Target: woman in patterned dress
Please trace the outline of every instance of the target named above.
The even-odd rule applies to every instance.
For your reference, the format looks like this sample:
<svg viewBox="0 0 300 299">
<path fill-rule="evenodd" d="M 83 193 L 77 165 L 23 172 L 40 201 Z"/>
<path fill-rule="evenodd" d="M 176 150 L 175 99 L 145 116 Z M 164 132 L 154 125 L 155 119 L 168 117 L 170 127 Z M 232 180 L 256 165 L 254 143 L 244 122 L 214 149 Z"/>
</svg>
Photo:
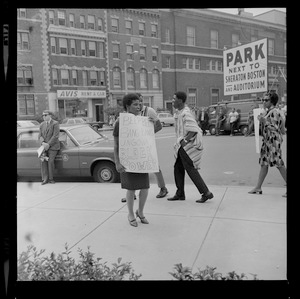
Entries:
<svg viewBox="0 0 300 299">
<path fill-rule="evenodd" d="M 267 109 L 267 113 L 265 116 L 259 115 L 258 117 L 261 124 L 263 128 L 262 133 L 263 137 L 262 142 L 259 161 L 261 167 L 257 184 L 255 188 L 247 193 L 254 194 L 262 194 L 262 190 L 261 187 L 268 172 L 268 167 L 276 166 L 286 183 L 286 169 L 282 157 L 282 152 L 281 147 L 283 139 L 282 134 L 282 127 L 284 126 L 282 117 L 278 110 L 275 107 L 278 101 L 278 95 L 275 93 L 268 93 L 264 99 L 264 108 Z"/>
</svg>

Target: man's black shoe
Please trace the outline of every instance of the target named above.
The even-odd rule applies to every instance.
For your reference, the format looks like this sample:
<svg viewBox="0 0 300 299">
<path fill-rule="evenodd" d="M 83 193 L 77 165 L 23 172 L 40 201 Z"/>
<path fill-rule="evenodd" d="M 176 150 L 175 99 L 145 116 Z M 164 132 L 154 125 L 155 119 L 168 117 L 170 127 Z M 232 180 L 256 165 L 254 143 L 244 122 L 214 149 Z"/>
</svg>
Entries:
<svg viewBox="0 0 300 299">
<path fill-rule="evenodd" d="M 174 196 L 167 199 L 167 200 L 172 201 L 181 200 L 185 200 L 185 197 L 180 197 L 176 195 L 174 195 Z"/>
<path fill-rule="evenodd" d="M 49 181 L 45 180 L 43 181 L 42 181 L 41 185 L 44 185 L 48 183 L 48 182 Z"/>
<path fill-rule="evenodd" d="M 201 199 L 195 201 L 198 203 L 203 203 L 207 201 L 208 199 L 212 199 L 214 197 L 212 192 L 208 192 L 208 193 L 204 195 L 204 193 L 201 198 Z"/>
</svg>

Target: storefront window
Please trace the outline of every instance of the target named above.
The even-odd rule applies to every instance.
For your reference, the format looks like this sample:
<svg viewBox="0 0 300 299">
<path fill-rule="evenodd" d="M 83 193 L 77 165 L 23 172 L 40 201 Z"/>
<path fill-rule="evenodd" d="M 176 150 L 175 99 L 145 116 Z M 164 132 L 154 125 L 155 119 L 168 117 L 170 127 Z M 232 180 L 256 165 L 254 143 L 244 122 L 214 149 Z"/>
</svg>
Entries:
<svg viewBox="0 0 300 299">
<path fill-rule="evenodd" d="M 59 112 L 60 118 L 64 118 L 83 117 L 87 117 L 88 106 L 87 99 L 69 99 L 67 100 L 59 100 L 58 104 L 59 108 Z"/>
</svg>

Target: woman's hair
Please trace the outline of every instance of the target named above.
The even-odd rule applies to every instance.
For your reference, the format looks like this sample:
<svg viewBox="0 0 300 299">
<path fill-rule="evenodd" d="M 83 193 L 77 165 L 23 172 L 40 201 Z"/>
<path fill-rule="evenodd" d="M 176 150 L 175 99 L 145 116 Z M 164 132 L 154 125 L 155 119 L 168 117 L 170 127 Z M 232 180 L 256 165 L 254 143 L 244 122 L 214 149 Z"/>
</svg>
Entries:
<svg viewBox="0 0 300 299">
<path fill-rule="evenodd" d="M 269 96 L 270 101 L 275 107 L 278 101 L 278 96 L 275 92 L 271 92 L 268 94 Z"/>
<path fill-rule="evenodd" d="M 128 93 L 130 94 L 126 94 L 123 98 L 123 106 L 126 111 L 127 111 L 127 106 L 130 106 L 134 100 L 139 100 L 139 96 L 135 93 Z"/>
<path fill-rule="evenodd" d="M 177 98 L 182 100 L 183 103 L 187 102 L 186 101 L 187 96 L 185 92 L 181 91 L 177 91 L 179 92 L 175 92 L 174 94 Z"/>
</svg>

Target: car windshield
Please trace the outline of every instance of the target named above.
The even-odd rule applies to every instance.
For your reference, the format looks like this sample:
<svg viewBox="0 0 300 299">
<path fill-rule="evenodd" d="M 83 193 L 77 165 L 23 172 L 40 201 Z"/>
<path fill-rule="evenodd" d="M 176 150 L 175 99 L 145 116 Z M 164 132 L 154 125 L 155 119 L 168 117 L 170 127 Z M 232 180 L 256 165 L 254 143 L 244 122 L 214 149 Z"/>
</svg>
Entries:
<svg viewBox="0 0 300 299">
<path fill-rule="evenodd" d="M 104 139 L 103 136 L 98 133 L 93 129 L 89 126 L 83 126 L 79 127 L 76 127 L 69 130 L 70 134 L 72 134 L 72 135 L 80 145 L 85 145 L 98 142 Z"/>
</svg>

